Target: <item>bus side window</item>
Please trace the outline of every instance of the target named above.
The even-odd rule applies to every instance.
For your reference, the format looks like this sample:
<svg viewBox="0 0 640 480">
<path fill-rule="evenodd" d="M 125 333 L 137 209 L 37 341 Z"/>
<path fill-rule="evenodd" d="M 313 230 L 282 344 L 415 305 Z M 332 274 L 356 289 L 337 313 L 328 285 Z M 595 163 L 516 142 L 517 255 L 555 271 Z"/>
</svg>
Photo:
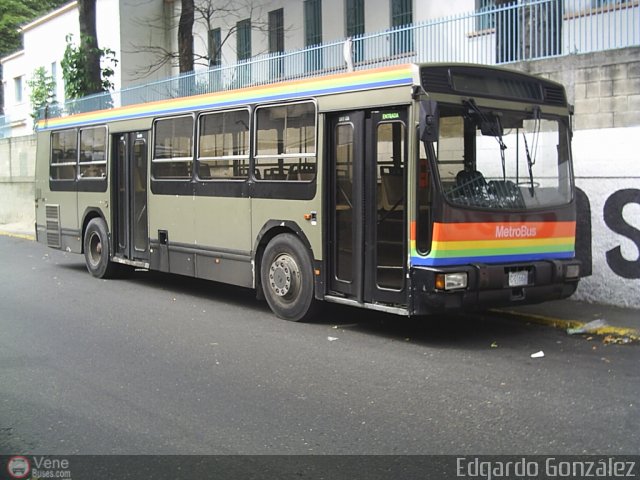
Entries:
<svg viewBox="0 0 640 480">
<path fill-rule="evenodd" d="M 152 174 L 154 179 L 186 179 L 191 177 L 191 167 L 193 160 L 193 117 L 189 116 L 176 117 L 157 120 L 154 124 L 154 144 L 152 166 Z"/>
<path fill-rule="evenodd" d="M 50 176 L 51 180 L 76 180 L 77 154 L 77 129 L 69 129 L 51 133 Z"/>
<path fill-rule="evenodd" d="M 256 128 L 257 136 L 255 160 L 255 169 L 260 174 L 255 176 L 256 180 L 288 181 L 309 182 L 315 180 L 316 168 L 316 111 L 315 104 L 307 102 L 293 104 L 258 107 L 256 117 Z"/>
<path fill-rule="evenodd" d="M 197 172 L 199 180 L 243 180 L 247 178 L 249 165 L 249 110 L 235 110 L 202 114 L 199 118 L 199 135 L 197 165 Z"/>
<path fill-rule="evenodd" d="M 79 160 L 80 172 L 79 171 L 80 178 L 102 178 L 106 177 L 106 158 L 105 154 L 106 148 L 106 129 L 102 127 L 81 129 L 80 134 L 80 156 Z"/>
</svg>

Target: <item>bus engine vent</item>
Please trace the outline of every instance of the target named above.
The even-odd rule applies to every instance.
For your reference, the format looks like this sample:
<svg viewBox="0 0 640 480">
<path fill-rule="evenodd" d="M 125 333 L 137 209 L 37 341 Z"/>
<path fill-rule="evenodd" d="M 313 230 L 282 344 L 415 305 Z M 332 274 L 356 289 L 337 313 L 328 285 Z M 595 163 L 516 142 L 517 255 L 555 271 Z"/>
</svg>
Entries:
<svg viewBox="0 0 640 480">
<path fill-rule="evenodd" d="M 46 230 L 47 246 L 59 248 L 61 247 L 61 235 L 59 213 L 60 208 L 59 205 L 45 205 L 46 225 Z"/>
</svg>

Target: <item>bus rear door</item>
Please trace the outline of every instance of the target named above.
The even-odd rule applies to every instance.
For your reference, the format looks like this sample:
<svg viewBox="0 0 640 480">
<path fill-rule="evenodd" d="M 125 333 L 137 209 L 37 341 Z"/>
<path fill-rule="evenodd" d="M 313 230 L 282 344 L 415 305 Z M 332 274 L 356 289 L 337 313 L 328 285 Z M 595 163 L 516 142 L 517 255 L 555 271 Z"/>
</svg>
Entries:
<svg viewBox="0 0 640 480">
<path fill-rule="evenodd" d="M 148 132 L 129 132 L 114 135 L 115 150 L 113 207 L 114 221 L 113 243 L 115 255 L 129 260 L 149 262 L 149 250 L 147 212 L 147 178 Z"/>
</svg>

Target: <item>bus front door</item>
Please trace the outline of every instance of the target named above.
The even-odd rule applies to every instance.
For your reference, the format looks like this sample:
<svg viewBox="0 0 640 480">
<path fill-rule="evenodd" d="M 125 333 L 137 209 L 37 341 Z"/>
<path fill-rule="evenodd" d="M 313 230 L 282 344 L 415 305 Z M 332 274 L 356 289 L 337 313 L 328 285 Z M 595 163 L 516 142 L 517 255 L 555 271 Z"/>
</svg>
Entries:
<svg viewBox="0 0 640 480">
<path fill-rule="evenodd" d="M 148 132 L 128 132 L 114 135 L 115 153 L 114 192 L 113 196 L 114 232 L 113 240 L 115 252 L 117 256 L 131 260 L 148 261 L 149 257 L 148 229 L 147 220 L 147 150 Z"/>
<path fill-rule="evenodd" d="M 406 183 L 405 166 L 407 155 L 407 109 L 403 108 L 374 111 L 341 112 L 329 119 L 331 161 L 329 180 L 330 231 L 329 246 L 329 290 L 360 302 L 375 302 L 403 305 L 407 302 L 405 289 L 407 240 L 406 217 Z"/>
</svg>

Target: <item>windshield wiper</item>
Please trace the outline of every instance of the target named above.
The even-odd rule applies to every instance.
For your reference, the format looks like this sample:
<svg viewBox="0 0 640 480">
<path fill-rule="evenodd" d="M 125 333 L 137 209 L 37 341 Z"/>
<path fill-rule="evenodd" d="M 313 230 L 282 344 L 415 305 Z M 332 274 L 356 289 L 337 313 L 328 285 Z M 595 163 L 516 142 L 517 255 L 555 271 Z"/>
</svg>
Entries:
<svg viewBox="0 0 640 480">
<path fill-rule="evenodd" d="M 506 182 L 506 170 L 505 151 L 507 147 L 502 138 L 503 129 L 499 116 L 491 112 L 488 115 L 482 112 L 473 99 L 471 98 L 462 102 L 466 107 L 470 109 L 470 114 L 475 114 L 469 116 L 476 124 L 480 128 L 482 135 L 495 137 L 499 145 L 502 165 L 503 178 Z"/>
<path fill-rule="evenodd" d="M 534 164 L 531 157 L 526 136 L 523 130 L 523 136 L 527 161 L 529 175 L 530 181 L 530 186 L 529 190 L 532 198 L 534 195 L 534 185 L 532 168 Z"/>
<path fill-rule="evenodd" d="M 529 188 L 531 197 L 534 197 L 535 184 L 534 184 L 532 168 L 535 163 L 535 157 L 537 150 L 538 139 L 540 131 L 540 125 L 541 115 L 540 108 L 536 106 L 533 110 L 534 126 L 532 134 L 533 136 L 533 142 L 534 154 L 533 158 L 531 156 L 525 132 L 523 130 L 523 137 L 525 146 L 525 150 L 527 161 L 529 175 L 530 181 L 530 188 Z"/>
</svg>

